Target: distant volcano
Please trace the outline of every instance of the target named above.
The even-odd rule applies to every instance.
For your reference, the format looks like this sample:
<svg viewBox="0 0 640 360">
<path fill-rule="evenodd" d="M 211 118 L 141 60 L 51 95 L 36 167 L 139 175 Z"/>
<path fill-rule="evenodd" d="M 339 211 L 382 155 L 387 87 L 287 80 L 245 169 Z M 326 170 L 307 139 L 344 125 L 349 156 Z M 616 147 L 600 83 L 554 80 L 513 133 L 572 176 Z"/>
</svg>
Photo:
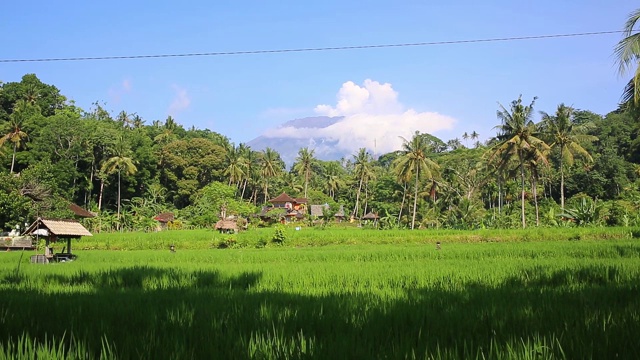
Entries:
<svg viewBox="0 0 640 360">
<path fill-rule="evenodd" d="M 297 138 L 291 137 L 270 137 L 262 135 L 246 143 L 252 150 L 259 151 L 263 150 L 269 147 L 280 153 L 282 160 L 286 163 L 288 167 L 294 163 L 298 153 L 301 148 L 307 147 L 315 150 L 314 156 L 321 160 L 338 160 L 343 157 L 347 157 L 352 155 L 336 147 L 337 141 L 332 139 L 320 137 Z M 281 125 L 280 128 L 306 129 L 322 129 L 330 126 L 344 119 L 344 117 L 335 117 L 319 116 L 317 117 L 309 117 L 292 120 Z"/>
</svg>

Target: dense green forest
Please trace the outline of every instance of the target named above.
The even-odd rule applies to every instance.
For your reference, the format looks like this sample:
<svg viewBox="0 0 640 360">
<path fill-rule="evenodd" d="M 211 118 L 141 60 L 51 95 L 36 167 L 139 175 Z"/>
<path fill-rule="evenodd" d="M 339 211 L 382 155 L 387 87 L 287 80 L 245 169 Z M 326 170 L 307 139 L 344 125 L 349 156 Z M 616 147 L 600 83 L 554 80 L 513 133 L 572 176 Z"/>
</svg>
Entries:
<svg viewBox="0 0 640 360">
<path fill-rule="evenodd" d="M 375 159 L 366 148 L 340 161 L 322 161 L 315 158 L 313 149 L 301 148 L 295 163 L 288 169 L 275 150 L 255 151 L 243 144 L 234 144 L 225 136 L 209 130 L 186 129 L 172 118 L 150 121 L 123 111 L 114 115 L 97 102 L 87 111 L 68 101 L 55 86 L 43 83 L 33 74 L 27 74 L 18 82 L 6 82 L 0 88 L 0 126 L 3 134 L 0 162 L 0 223 L 8 227 L 33 220 L 37 216 L 70 218 L 69 203 L 76 203 L 99 214 L 90 224 L 94 231 L 149 229 L 155 228 L 154 215 L 169 210 L 177 214 L 173 227 L 207 227 L 218 221 L 221 206 L 225 203 L 228 213 L 251 218 L 267 200 L 285 191 L 292 196 L 308 198 L 310 204 L 342 205 L 354 219 L 372 211 L 380 215 L 379 227 L 474 229 L 482 227 L 509 228 L 529 226 L 638 225 L 640 144 L 638 116 L 632 106 L 623 106 L 603 116 L 561 105 L 544 113 L 535 107 L 535 102 L 519 98 L 497 109 L 496 134 L 482 144 L 475 132 L 445 142 L 429 134 L 416 133 L 404 142 L 403 148 Z"/>
<path fill-rule="evenodd" d="M 93 231 L 154 230 L 154 215 L 169 211 L 176 213 L 172 228 L 208 227 L 217 222 L 224 206 L 227 215 L 238 215 L 258 226 L 264 221 L 255 216 L 270 199 L 281 192 L 308 199 L 309 204 L 331 204 L 321 217 L 326 225 L 341 206 L 351 220 L 373 211 L 380 216 L 376 228 L 447 228 L 460 229 L 598 225 L 619 226 L 640 226 L 640 138 L 640 66 L 640 32 L 634 29 L 640 18 L 640 9 L 630 14 L 624 28 L 624 36 L 614 49 L 620 74 L 635 73 L 623 91 L 621 105 L 604 115 L 559 104 L 556 109 L 535 109 L 535 97 L 530 103 L 520 97 L 505 106 L 498 104 L 495 134 L 482 144 L 476 131 L 446 142 L 430 134 L 416 133 L 404 140 L 402 148 L 375 159 L 364 147 L 350 157 L 335 161 L 317 160 L 313 149 L 301 148 L 294 164 L 288 170 L 278 153 L 270 148 L 258 152 L 243 144 L 236 145 L 223 135 L 206 129 L 186 129 L 171 117 L 149 122 L 136 114 L 122 111 L 115 116 L 98 102 L 85 111 L 66 99 L 55 86 L 41 82 L 35 74 L 24 75 L 20 82 L 0 83 L 0 222 L 6 228 L 31 221 L 37 216 L 71 218 L 69 203 L 79 204 L 98 214 L 87 222 Z M 315 223 L 308 213 L 307 224 Z"/>
</svg>

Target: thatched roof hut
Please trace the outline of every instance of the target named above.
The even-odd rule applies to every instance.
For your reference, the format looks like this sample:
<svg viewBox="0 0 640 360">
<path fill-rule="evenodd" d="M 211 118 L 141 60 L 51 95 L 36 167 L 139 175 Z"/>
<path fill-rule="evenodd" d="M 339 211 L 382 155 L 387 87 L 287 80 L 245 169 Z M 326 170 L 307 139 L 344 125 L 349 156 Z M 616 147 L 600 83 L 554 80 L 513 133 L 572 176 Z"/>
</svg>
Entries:
<svg viewBox="0 0 640 360">
<path fill-rule="evenodd" d="M 325 208 L 328 209 L 329 207 L 330 206 L 326 204 L 324 205 L 310 205 L 310 215 L 314 217 L 322 217 Z"/>
<path fill-rule="evenodd" d="M 66 238 L 67 242 L 66 251 L 55 255 L 48 253 L 44 255 L 65 260 L 76 258 L 71 251 L 71 239 L 78 239 L 84 236 L 93 236 L 82 224 L 75 220 L 45 219 L 39 218 L 30 225 L 24 233 L 24 235 L 39 236 L 46 239 L 46 251 L 48 252 L 48 246 L 50 242 L 56 242 L 62 238 Z"/>
<path fill-rule="evenodd" d="M 368 213 L 361 218 L 364 220 L 375 220 L 379 219 L 379 216 L 376 214 L 372 212 L 371 212 L 369 213 Z"/>
<path fill-rule="evenodd" d="M 96 217 L 96 214 L 81 207 L 80 206 L 73 203 L 70 203 L 68 207 L 70 211 L 72 211 L 76 216 L 84 218 L 91 218 Z"/>
<path fill-rule="evenodd" d="M 236 221 L 227 219 L 228 220 L 220 220 L 215 224 L 214 228 L 217 230 L 221 232 L 236 232 L 238 231 L 238 227 Z"/>
<path fill-rule="evenodd" d="M 161 213 L 154 217 L 154 221 L 155 220 L 161 223 L 167 223 L 175 220 L 175 216 L 174 213 L 170 212 L 163 212 L 165 213 Z"/>
</svg>

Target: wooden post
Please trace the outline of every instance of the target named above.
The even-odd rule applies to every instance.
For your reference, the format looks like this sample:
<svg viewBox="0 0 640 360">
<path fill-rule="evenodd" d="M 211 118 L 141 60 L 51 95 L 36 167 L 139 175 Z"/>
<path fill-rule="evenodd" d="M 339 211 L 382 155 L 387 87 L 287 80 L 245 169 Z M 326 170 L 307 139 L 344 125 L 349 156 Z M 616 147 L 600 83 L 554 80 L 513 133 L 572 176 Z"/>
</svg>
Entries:
<svg viewBox="0 0 640 360">
<path fill-rule="evenodd" d="M 71 237 L 70 237 L 68 238 L 67 239 L 67 253 L 70 254 L 72 253 L 71 248 Z"/>
</svg>

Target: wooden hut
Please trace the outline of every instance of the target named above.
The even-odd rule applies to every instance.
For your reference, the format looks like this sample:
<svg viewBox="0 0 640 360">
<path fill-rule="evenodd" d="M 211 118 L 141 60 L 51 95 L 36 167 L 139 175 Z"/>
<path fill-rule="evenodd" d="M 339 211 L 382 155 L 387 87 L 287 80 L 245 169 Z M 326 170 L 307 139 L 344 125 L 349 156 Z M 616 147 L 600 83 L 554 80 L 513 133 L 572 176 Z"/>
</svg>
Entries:
<svg viewBox="0 0 640 360">
<path fill-rule="evenodd" d="M 342 205 L 340 205 L 340 207 L 338 211 L 334 216 L 337 222 L 342 222 L 345 218 L 344 206 Z"/>
<path fill-rule="evenodd" d="M 214 228 L 220 232 L 223 233 L 234 233 L 238 231 L 238 227 L 236 221 L 227 219 L 228 220 L 220 220 L 215 224 Z"/>
<path fill-rule="evenodd" d="M 71 239 L 78 239 L 84 236 L 93 236 L 82 224 L 74 220 L 59 220 L 39 218 L 22 234 L 44 238 L 46 242 L 44 258 L 46 263 L 52 260 L 61 261 L 71 260 L 75 258 L 71 250 Z M 53 254 L 49 246 L 50 243 L 59 241 L 66 238 L 67 242 L 66 247 L 59 253 Z M 37 263 L 42 261 L 33 261 Z"/>
<path fill-rule="evenodd" d="M 368 213 L 362 217 L 362 220 L 367 221 L 373 221 L 373 224 L 376 225 L 379 218 L 379 217 L 376 213 L 370 212 Z"/>
<path fill-rule="evenodd" d="M 154 220 L 158 221 L 158 231 L 165 230 L 167 229 L 168 225 L 168 223 L 174 221 L 175 217 L 174 213 L 170 212 L 165 212 L 159 214 L 153 218 Z"/>
<path fill-rule="evenodd" d="M 82 218 L 92 218 L 96 217 L 96 214 L 85 209 L 76 204 L 72 203 L 70 203 L 68 207 L 70 211 L 72 211 L 73 212 L 75 216 Z"/>
</svg>

